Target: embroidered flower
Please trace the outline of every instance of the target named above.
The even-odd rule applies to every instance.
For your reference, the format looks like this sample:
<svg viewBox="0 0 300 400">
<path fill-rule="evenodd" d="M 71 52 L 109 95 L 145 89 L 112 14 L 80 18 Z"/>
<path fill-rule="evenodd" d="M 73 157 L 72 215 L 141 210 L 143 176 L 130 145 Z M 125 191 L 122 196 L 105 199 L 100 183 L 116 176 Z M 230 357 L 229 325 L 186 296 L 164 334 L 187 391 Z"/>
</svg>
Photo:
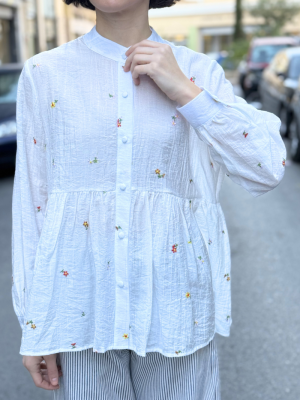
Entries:
<svg viewBox="0 0 300 400">
<path fill-rule="evenodd" d="M 208 244 L 211 245 L 212 244 L 212 240 L 210 239 L 209 238 Z"/>
<path fill-rule="evenodd" d="M 162 178 L 165 176 L 165 172 L 164 174 L 160 174 L 160 170 L 158 169 L 156 169 L 155 172 L 158 176 L 158 178 Z"/>
<path fill-rule="evenodd" d="M 213 169 L 213 163 L 211 161 L 210 165 L 212 166 Z"/>
<path fill-rule="evenodd" d="M 54 108 L 56 103 L 59 101 L 57 100 L 53 100 L 55 101 L 51 102 L 51 108 Z"/>
<path fill-rule="evenodd" d="M 196 80 L 195 76 L 193 76 L 190 78 L 190 82 L 191 80 L 194 84 L 195 82 L 195 78 Z"/>
<path fill-rule="evenodd" d="M 53 158 L 52 163 L 52 165 L 55 166 L 55 163 Z"/>
<path fill-rule="evenodd" d="M 286 164 L 286 159 L 283 158 L 282 165 L 285 166 Z"/>
<path fill-rule="evenodd" d="M 124 339 L 128 339 L 129 337 L 129 335 L 125 333 L 124 332 L 123 337 Z"/>
<path fill-rule="evenodd" d="M 29 321 L 28 322 L 27 320 L 26 325 L 30 324 L 33 324 L 33 321 L 31 320 Z"/>
<path fill-rule="evenodd" d="M 109 266 L 110 262 L 109 260 L 107 263 L 107 270 L 110 266 L 110 264 Z"/>
<path fill-rule="evenodd" d="M 121 226 L 115 226 L 116 230 L 122 229 Z"/>
<path fill-rule="evenodd" d="M 203 263 L 204 263 L 204 259 L 200 256 L 198 256 L 198 259 Z"/>
<path fill-rule="evenodd" d="M 230 277 L 228 273 L 224 275 L 224 279 L 225 278 L 227 277 L 227 281 L 230 281 Z"/>
<path fill-rule="evenodd" d="M 32 329 L 36 329 L 36 325 L 34 324 L 32 320 L 29 321 L 28 322 L 27 320 L 26 325 L 29 325 L 30 324 Z"/>
<path fill-rule="evenodd" d="M 189 206 L 191 209 L 191 206 L 192 200 L 189 200 Z"/>
<path fill-rule="evenodd" d="M 227 322 L 230 318 L 229 314 L 226 319 L 227 319 Z"/>
<path fill-rule="evenodd" d="M 122 118 L 118 118 L 117 122 L 117 126 L 120 127 L 121 127 Z"/>
<path fill-rule="evenodd" d="M 188 244 L 191 244 L 192 242 L 191 238 L 188 242 Z"/>
<path fill-rule="evenodd" d="M 176 114 L 170 118 L 172 118 L 172 125 L 175 125 L 177 123 L 175 122 L 177 118 L 179 118 L 178 114 Z"/>
<path fill-rule="evenodd" d="M 190 292 L 188 292 L 184 295 L 188 298 L 190 298 L 191 297 Z"/>
<path fill-rule="evenodd" d="M 226 231 L 222 230 L 222 233 L 225 234 L 225 232 Z"/>
<path fill-rule="evenodd" d="M 33 64 L 33 69 L 36 67 L 40 67 L 42 65 L 40 64 L 36 63 L 38 64 Z"/>
<path fill-rule="evenodd" d="M 258 165 L 261 169 L 262 168 L 261 163 L 258 163 L 257 167 Z"/>
<path fill-rule="evenodd" d="M 112 98 L 115 96 L 109 93 L 109 97 Z"/>
<path fill-rule="evenodd" d="M 35 138 L 33 137 L 34 144 L 38 143 L 37 142 Z"/>
<path fill-rule="evenodd" d="M 245 138 L 248 136 L 248 132 L 247 134 L 244 130 L 243 134 Z"/>
<path fill-rule="evenodd" d="M 177 252 L 177 250 L 178 244 L 174 244 L 173 246 L 172 244 L 172 251 L 173 253 Z"/>
<path fill-rule="evenodd" d="M 89 160 L 89 162 L 90 164 L 95 163 L 97 163 L 99 161 L 97 157 L 94 157 L 94 160 Z"/>
<path fill-rule="evenodd" d="M 73 350 L 74 349 L 76 348 L 76 343 L 72 343 L 71 345 Z"/>
<path fill-rule="evenodd" d="M 63 270 L 59 271 L 64 274 L 63 275 L 67 277 L 69 274 L 67 271 Z"/>
<path fill-rule="evenodd" d="M 181 354 L 181 350 L 179 350 L 174 352 L 178 355 L 180 352 Z"/>
<path fill-rule="evenodd" d="M 82 316 L 81 314 L 82 317 L 86 315 L 85 312 L 82 312 Z"/>
<path fill-rule="evenodd" d="M 193 181 L 193 179 L 190 179 L 189 182 L 192 183 Z"/>
<path fill-rule="evenodd" d="M 31 328 L 34 329 L 36 329 L 36 325 L 35 324 L 31 324 Z"/>
<path fill-rule="evenodd" d="M 196 319 L 194 322 L 194 325 L 198 325 L 198 321 Z"/>
<path fill-rule="evenodd" d="M 89 225 L 87 221 L 84 221 L 83 225 L 84 225 L 87 230 Z"/>
<path fill-rule="evenodd" d="M 41 211 L 41 207 L 39 205 L 37 208 L 38 213 L 39 212 Z"/>
</svg>

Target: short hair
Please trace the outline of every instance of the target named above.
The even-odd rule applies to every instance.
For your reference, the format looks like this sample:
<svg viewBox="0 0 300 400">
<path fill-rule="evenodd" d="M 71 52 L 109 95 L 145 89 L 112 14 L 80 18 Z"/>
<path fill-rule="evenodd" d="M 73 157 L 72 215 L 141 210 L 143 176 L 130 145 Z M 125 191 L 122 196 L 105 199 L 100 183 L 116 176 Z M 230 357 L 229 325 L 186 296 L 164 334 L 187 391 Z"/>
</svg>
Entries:
<svg viewBox="0 0 300 400">
<path fill-rule="evenodd" d="M 151 9 L 169 7 L 175 4 L 175 2 L 176 2 L 181 0 L 149 0 L 149 9 Z M 80 5 L 85 8 L 92 10 L 96 10 L 93 4 L 88 0 L 62 0 L 68 5 L 69 5 L 73 3 L 77 8 Z"/>
</svg>

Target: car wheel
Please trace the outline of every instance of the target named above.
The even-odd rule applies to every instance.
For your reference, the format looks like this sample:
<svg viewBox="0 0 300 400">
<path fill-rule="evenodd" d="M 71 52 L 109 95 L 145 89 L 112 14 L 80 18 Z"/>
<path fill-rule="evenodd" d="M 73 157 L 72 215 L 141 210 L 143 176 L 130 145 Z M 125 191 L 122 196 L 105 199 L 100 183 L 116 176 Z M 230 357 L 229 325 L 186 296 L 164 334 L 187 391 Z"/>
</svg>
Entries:
<svg viewBox="0 0 300 400">
<path fill-rule="evenodd" d="M 300 128 L 299 124 L 296 119 L 297 118 L 293 118 L 290 125 L 290 131 L 291 145 L 290 149 L 291 155 L 292 160 L 296 162 L 300 162 Z"/>
<path fill-rule="evenodd" d="M 279 117 L 281 121 L 280 132 L 280 133 L 282 137 L 286 137 L 287 135 L 287 112 L 284 107 L 281 107 L 279 114 Z"/>
</svg>

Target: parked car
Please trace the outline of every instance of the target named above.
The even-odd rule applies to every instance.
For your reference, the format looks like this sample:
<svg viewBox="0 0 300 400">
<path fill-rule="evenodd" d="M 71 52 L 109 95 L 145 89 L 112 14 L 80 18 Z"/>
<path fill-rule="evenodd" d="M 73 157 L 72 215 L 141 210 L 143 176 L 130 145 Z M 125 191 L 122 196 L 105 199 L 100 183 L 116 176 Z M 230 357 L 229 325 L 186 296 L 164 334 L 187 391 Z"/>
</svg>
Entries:
<svg viewBox="0 0 300 400">
<path fill-rule="evenodd" d="M 3 170 L 4 166 L 15 165 L 16 147 L 16 108 L 17 88 L 19 77 L 24 64 L 16 63 L 14 64 L 4 64 L 0 66 L 0 169 Z"/>
<path fill-rule="evenodd" d="M 299 39 L 294 37 L 267 37 L 263 38 L 254 38 L 251 42 L 246 60 L 242 60 L 238 68 L 239 72 L 239 81 L 245 97 L 248 102 L 259 100 L 259 92 L 258 88 L 262 75 L 263 70 L 268 66 L 271 60 L 277 52 L 285 48 L 299 45 Z"/>
<path fill-rule="evenodd" d="M 281 119 L 281 132 L 282 136 L 288 136 L 290 125 L 294 115 L 294 111 L 292 105 L 292 100 L 298 85 L 298 80 L 300 76 L 300 46 L 297 47 L 289 48 L 279 52 L 275 56 L 268 67 L 265 70 L 260 85 L 260 91 L 262 107 L 264 110 L 272 112 Z"/>
<path fill-rule="evenodd" d="M 292 114 L 293 117 L 291 121 L 290 128 L 290 132 L 291 144 L 290 153 L 292 160 L 296 162 L 300 162 L 300 77 L 298 81 L 298 86 L 295 92 L 291 102 Z"/>
</svg>

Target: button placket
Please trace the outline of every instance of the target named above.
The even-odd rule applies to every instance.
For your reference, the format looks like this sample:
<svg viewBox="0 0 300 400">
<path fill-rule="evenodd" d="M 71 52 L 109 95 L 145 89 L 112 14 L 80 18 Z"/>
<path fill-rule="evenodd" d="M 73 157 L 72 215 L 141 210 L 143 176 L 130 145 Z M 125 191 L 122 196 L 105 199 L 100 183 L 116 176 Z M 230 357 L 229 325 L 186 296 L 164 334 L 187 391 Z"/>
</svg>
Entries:
<svg viewBox="0 0 300 400">
<path fill-rule="evenodd" d="M 122 118 L 121 124 L 117 128 L 118 142 L 117 155 L 116 194 L 116 216 L 115 225 L 123 228 L 120 230 L 116 230 L 115 241 L 115 269 L 116 289 L 115 318 L 114 335 L 115 339 L 114 346 L 119 347 L 128 348 L 130 342 L 130 335 L 128 331 L 128 327 L 130 323 L 129 304 L 128 263 L 127 255 L 130 205 L 131 199 L 131 186 L 132 152 L 133 116 L 133 82 L 131 72 L 124 72 L 123 68 L 124 62 L 120 60 L 118 71 L 118 112 L 117 119 Z M 124 334 L 128 334 L 129 340 L 124 340 Z M 123 60 L 127 57 L 122 55 Z"/>
</svg>

